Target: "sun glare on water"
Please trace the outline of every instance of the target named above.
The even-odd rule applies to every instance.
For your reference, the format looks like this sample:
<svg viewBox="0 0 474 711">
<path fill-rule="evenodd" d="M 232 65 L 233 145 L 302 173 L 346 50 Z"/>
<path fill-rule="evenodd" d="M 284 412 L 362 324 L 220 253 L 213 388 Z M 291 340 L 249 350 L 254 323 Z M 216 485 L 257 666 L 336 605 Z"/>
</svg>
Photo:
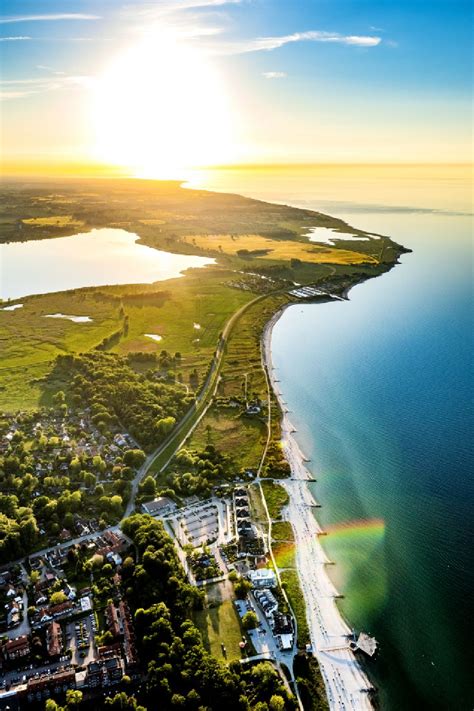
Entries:
<svg viewBox="0 0 474 711">
<path fill-rule="evenodd" d="M 124 51 L 115 58 L 99 79 L 94 105 L 97 151 L 97 157 L 106 163 L 123 167 L 137 177 L 152 178 L 183 178 L 189 170 L 198 166 L 226 161 L 234 157 L 230 110 L 223 85 L 218 73 L 207 58 L 191 47 L 185 46 L 165 34 L 153 35 L 136 46 Z"/>
</svg>

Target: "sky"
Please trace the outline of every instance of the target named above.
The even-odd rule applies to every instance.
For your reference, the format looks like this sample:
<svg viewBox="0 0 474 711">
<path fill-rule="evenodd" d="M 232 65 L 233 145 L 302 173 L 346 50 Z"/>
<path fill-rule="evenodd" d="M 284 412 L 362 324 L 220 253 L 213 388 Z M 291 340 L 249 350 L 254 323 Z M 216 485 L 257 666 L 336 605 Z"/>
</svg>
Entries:
<svg viewBox="0 0 474 711">
<path fill-rule="evenodd" d="M 118 171 L 146 177 L 173 177 L 190 167 L 205 165 L 279 163 L 393 163 L 466 162 L 472 160 L 472 6 L 469 0 L 160 0 L 154 2 L 109 0 L 4 0 L 0 15 L 0 139 L 5 171 L 66 166 L 72 172 L 94 165 L 114 166 Z"/>
</svg>

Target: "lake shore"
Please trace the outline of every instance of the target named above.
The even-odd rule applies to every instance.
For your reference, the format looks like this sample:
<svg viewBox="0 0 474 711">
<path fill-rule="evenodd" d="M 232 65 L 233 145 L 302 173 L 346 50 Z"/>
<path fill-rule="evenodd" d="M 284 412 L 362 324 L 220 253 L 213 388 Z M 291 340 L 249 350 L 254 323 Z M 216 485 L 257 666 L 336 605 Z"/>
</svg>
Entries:
<svg viewBox="0 0 474 711">
<path fill-rule="evenodd" d="M 282 412 L 281 435 L 285 456 L 291 468 L 291 477 L 280 482 L 289 493 L 289 502 L 284 512 L 284 518 L 292 524 L 295 538 L 297 571 L 306 607 L 306 613 L 313 652 L 318 661 L 323 678 L 330 709 L 370 710 L 374 708 L 367 690 L 372 689 L 372 685 L 349 646 L 348 639 L 351 629 L 343 618 L 336 604 L 338 593 L 327 572 L 328 559 L 319 539 L 322 530 L 313 514 L 313 508 L 316 503 L 307 483 L 313 478 L 306 465 L 306 460 L 294 435 L 295 430 L 289 418 L 288 413 L 276 380 L 272 357 L 271 345 L 273 328 L 289 304 L 272 317 L 265 327 L 262 338 L 264 360 L 272 388 Z"/>
</svg>

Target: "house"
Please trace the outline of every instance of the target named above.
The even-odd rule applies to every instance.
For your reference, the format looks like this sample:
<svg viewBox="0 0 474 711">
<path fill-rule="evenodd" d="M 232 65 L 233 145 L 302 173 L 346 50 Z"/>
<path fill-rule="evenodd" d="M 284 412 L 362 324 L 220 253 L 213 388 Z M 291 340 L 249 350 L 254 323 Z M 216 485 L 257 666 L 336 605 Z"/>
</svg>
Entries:
<svg viewBox="0 0 474 711">
<path fill-rule="evenodd" d="M 52 621 L 48 626 L 46 634 L 46 639 L 48 654 L 51 657 L 60 656 L 62 649 L 62 634 L 60 624 L 54 621 Z"/>
<path fill-rule="evenodd" d="M 278 644 L 281 650 L 285 651 L 292 650 L 294 643 L 294 635 L 292 619 L 290 616 L 275 611 L 273 618 L 273 634 L 277 639 Z"/>
<path fill-rule="evenodd" d="M 121 633 L 117 610 L 113 602 L 112 601 L 107 604 L 105 614 L 109 630 L 114 638 L 119 637 Z"/>
<path fill-rule="evenodd" d="M 124 637 L 123 644 L 125 656 L 125 662 L 128 669 L 134 666 L 138 663 L 138 659 L 135 641 L 135 634 L 131 614 L 127 603 L 121 600 L 119 604 L 119 611 Z"/>
<path fill-rule="evenodd" d="M 120 555 L 111 551 L 109 551 L 106 555 L 107 560 L 111 563 L 113 563 L 116 567 L 122 564 L 122 559 Z"/>
<path fill-rule="evenodd" d="M 30 646 L 28 638 L 25 634 L 15 639 L 10 640 L 5 643 L 2 648 L 3 653 L 5 660 L 14 660 L 28 656 L 30 653 Z"/>
<path fill-rule="evenodd" d="M 274 571 L 264 568 L 259 569 L 248 572 L 248 576 L 249 578 L 255 588 L 271 588 L 276 586 L 276 577 Z"/>
<path fill-rule="evenodd" d="M 53 618 L 45 608 L 43 608 L 39 611 L 38 618 L 38 623 L 43 624 L 52 620 Z"/>
<path fill-rule="evenodd" d="M 21 620 L 21 616 L 19 607 L 19 603 L 13 602 L 7 612 L 7 627 L 13 627 L 18 626 Z"/>
<path fill-rule="evenodd" d="M 54 694 L 55 695 L 65 694 L 68 689 L 74 689 L 76 686 L 75 674 L 73 670 L 66 670 L 36 678 L 30 678 L 27 683 L 27 697 L 30 702 L 39 701 L 44 698 L 47 698 Z"/>
<path fill-rule="evenodd" d="M 123 669 L 120 658 L 114 655 L 111 650 L 110 656 L 107 654 L 106 658 L 91 662 L 87 665 L 86 684 L 89 688 L 95 688 L 99 686 L 107 686 L 119 683 L 123 676 Z"/>
<path fill-rule="evenodd" d="M 260 590 L 254 590 L 254 596 L 257 601 L 262 609 L 266 617 L 271 620 L 273 618 L 273 614 L 278 610 L 278 603 L 272 592 L 268 589 L 264 589 Z"/>
<path fill-rule="evenodd" d="M 280 613 L 275 613 L 273 619 L 273 632 L 275 635 L 284 634 L 289 634 L 293 632 L 293 627 L 291 617 L 287 615 Z"/>
<path fill-rule="evenodd" d="M 87 596 L 82 596 L 79 601 L 80 602 L 81 612 L 88 612 L 92 610 L 92 601 L 90 596 L 86 595 Z"/>
<path fill-rule="evenodd" d="M 293 634 L 280 634 L 282 635 L 278 635 L 278 642 L 279 646 L 282 651 L 287 651 L 292 650 L 293 646 Z"/>
<path fill-rule="evenodd" d="M 167 515 L 173 512 L 177 507 L 173 500 L 167 497 L 159 497 L 153 501 L 142 504 L 142 509 L 144 513 L 154 516 L 160 516 Z"/>
<path fill-rule="evenodd" d="M 255 415 L 260 413 L 261 412 L 261 408 L 259 406 L 255 405 L 250 405 L 246 410 L 246 414 L 249 415 Z"/>
<path fill-rule="evenodd" d="M 74 607 L 71 601 L 65 601 L 65 602 L 49 607 L 49 614 L 54 618 L 58 617 L 63 616 L 69 612 Z"/>
<path fill-rule="evenodd" d="M 67 583 L 66 582 L 64 589 L 64 591 L 67 597 L 70 601 L 74 601 L 76 598 L 76 591 Z"/>
</svg>

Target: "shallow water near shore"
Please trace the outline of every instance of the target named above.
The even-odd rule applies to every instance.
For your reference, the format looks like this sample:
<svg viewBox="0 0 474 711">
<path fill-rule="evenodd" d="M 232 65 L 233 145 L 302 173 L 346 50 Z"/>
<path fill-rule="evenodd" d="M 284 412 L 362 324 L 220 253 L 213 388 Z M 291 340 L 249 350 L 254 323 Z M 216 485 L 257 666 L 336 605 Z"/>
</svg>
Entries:
<svg viewBox="0 0 474 711">
<path fill-rule="evenodd" d="M 329 557 L 337 564 L 329 570 L 344 598 L 340 608 L 353 627 L 373 633 L 380 643 L 380 657 L 367 668 L 378 689 L 382 709 L 472 709 L 473 698 L 470 668 L 472 638 L 469 631 L 473 598 L 473 548 L 469 532 L 474 502 L 472 474 L 473 452 L 469 441 L 473 423 L 471 370 L 473 318 L 471 229 L 469 189 L 464 170 L 418 172 L 400 167 L 391 171 L 322 175 L 320 171 L 274 175 L 246 175 L 243 171 L 208 178 L 207 188 L 233 191 L 328 212 L 371 232 L 386 234 L 413 250 L 391 272 L 353 288 L 349 303 L 299 304 L 286 310 L 273 331 L 272 352 L 280 387 L 298 432 L 296 436 L 317 478 L 313 492 L 323 506 L 316 515 L 328 534 L 323 543 Z"/>
</svg>

